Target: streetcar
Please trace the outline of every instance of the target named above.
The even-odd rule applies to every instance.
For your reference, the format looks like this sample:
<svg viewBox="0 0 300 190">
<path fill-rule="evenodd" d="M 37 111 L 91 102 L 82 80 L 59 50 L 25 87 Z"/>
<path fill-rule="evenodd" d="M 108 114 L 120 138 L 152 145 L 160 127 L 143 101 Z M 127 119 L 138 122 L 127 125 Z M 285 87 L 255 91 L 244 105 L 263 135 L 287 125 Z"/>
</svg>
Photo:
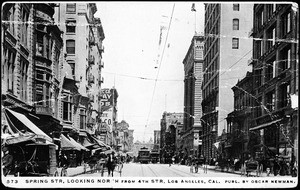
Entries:
<svg viewBox="0 0 300 190">
<path fill-rule="evenodd" d="M 150 152 L 147 147 L 143 147 L 139 150 L 138 155 L 138 162 L 143 163 L 144 163 L 148 164 L 151 160 Z"/>
<path fill-rule="evenodd" d="M 159 151 L 153 150 L 150 152 L 151 160 L 151 162 L 154 163 L 159 163 L 159 158 L 160 156 Z"/>
</svg>

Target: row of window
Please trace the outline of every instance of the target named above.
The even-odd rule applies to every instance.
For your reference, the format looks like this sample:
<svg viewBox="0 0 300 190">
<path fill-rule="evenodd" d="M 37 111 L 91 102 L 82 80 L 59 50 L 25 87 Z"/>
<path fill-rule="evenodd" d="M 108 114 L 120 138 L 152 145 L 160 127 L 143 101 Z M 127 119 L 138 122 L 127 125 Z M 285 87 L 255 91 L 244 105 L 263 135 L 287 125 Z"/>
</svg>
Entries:
<svg viewBox="0 0 300 190">
<path fill-rule="evenodd" d="M 62 101 L 62 111 L 63 109 L 62 117 L 64 121 L 71 122 L 73 121 L 73 117 L 74 113 L 73 114 L 74 107 L 73 103 L 74 99 L 73 100 L 73 95 L 65 93 L 63 93 L 62 96 L 63 96 Z M 84 109 L 80 109 L 79 112 L 79 123 L 80 129 L 86 129 L 86 123 L 87 119 L 86 110 Z"/>
<path fill-rule="evenodd" d="M 258 117 L 262 116 L 263 113 L 268 114 L 269 114 L 275 110 L 276 109 L 284 108 L 285 107 L 289 105 L 290 99 L 290 82 L 286 82 L 286 83 L 280 86 L 278 91 L 273 90 L 265 94 L 264 99 L 264 103 L 262 97 L 258 97 L 254 102 L 255 107 L 254 112 L 254 117 Z"/>
<path fill-rule="evenodd" d="M 266 61 L 267 62 L 263 64 L 266 66 L 260 66 L 256 68 L 255 67 L 254 74 L 255 80 L 257 88 L 258 87 L 259 87 L 264 83 L 262 82 L 267 82 L 273 78 L 284 72 L 291 67 L 291 61 L 292 63 L 291 56 L 292 58 L 291 51 L 291 47 L 289 46 L 285 47 L 287 48 L 282 49 L 279 53 L 279 60 L 276 60 L 276 56 L 275 55 Z M 263 75 L 263 70 L 265 70 L 264 73 Z M 277 72 L 276 70 L 277 68 Z"/>
<path fill-rule="evenodd" d="M 291 23 L 290 13 L 286 13 L 282 18 L 282 21 L 278 21 L 273 24 L 267 29 L 266 36 L 259 36 L 255 38 L 254 45 L 254 49 L 257 51 L 254 51 L 254 58 L 258 59 L 260 57 L 265 53 L 272 49 L 274 46 L 276 42 L 280 42 L 280 41 L 276 39 L 280 39 L 280 36 L 284 36 L 290 32 L 292 29 L 290 22 Z M 278 23 L 279 24 L 279 28 L 277 31 L 276 28 L 278 28 Z M 265 40 L 260 40 L 262 39 L 267 39 Z"/>
<path fill-rule="evenodd" d="M 11 6 L 8 11 L 6 15 L 4 15 L 4 21 L 5 19 L 8 23 L 8 30 L 12 35 L 16 35 L 16 27 L 20 26 L 20 42 L 21 42 L 23 46 L 27 47 L 28 45 L 28 35 L 29 17 L 29 11 L 25 6 L 21 6 L 20 13 L 19 12 L 21 20 L 20 21 L 16 20 L 16 12 L 15 5 L 13 4 L 11 4 Z"/>
</svg>

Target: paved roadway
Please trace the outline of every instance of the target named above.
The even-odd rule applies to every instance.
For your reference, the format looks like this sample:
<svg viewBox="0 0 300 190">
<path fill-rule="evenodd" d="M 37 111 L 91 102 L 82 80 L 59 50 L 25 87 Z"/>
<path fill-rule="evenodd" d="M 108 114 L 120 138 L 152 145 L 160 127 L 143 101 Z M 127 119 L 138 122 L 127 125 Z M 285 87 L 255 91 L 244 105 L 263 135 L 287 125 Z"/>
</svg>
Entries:
<svg viewBox="0 0 300 190">
<path fill-rule="evenodd" d="M 123 164 L 123 169 L 121 175 L 121 177 L 238 177 L 241 175 L 236 174 L 217 171 L 211 170 L 207 170 L 207 173 L 204 173 L 204 170 L 200 167 L 198 173 L 191 173 L 189 167 L 184 165 L 177 165 L 177 164 L 169 166 L 168 164 L 147 164 L 133 163 Z M 88 173 L 79 175 L 81 177 L 96 177 L 101 176 L 100 173 Z M 120 175 L 121 174 L 115 171 L 114 176 L 119 177 Z M 103 177 L 107 177 L 107 172 L 105 172 Z"/>
</svg>

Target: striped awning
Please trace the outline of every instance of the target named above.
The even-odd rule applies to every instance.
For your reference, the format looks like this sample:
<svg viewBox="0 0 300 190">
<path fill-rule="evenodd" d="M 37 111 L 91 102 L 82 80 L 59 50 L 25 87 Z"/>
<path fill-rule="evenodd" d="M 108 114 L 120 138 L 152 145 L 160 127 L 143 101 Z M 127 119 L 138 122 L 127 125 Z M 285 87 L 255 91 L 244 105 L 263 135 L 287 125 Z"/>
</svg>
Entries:
<svg viewBox="0 0 300 190">
<path fill-rule="evenodd" d="M 49 142 L 53 142 L 51 138 L 46 134 L 38 127 L 32 122 L 24 115 L 20 113 L 16 112 L 6 108 L 5 110 L 12 114 L 12 115 L 25 125 L 30 131 L 39 136 L 42 138 L 43 138 L 49 141 Z"/>
</svg>

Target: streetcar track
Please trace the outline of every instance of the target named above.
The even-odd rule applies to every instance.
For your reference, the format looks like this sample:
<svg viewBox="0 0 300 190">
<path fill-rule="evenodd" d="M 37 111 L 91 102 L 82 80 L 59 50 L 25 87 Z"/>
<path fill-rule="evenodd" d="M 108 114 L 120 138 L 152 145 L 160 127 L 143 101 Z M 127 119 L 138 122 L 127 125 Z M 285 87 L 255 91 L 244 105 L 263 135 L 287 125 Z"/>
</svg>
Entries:
<svg viewBox="0 0 300 190">
<path fill-rule="evenodd" d="M 159 177 L 158 176 L 156 173 L 155 171 L 154 173 L 154 171 L 148 164 L 147 166 L 150 170 L 155 176 L 155 177 Z"/>
<path fill-rule="evenodd" d="M 177 172 L 176 172 L 169 167 L 170 170 L 181 177 L 185 177 L 185 176 Z M 162 167 L 163 167 L 163 165 L 159 165 Z M 180 171 L 179 169 L 178 171 Z"/>
<path fill-rule="evenodd" d="M 140 164 L 141 168 L 142 175 L 144 178 L 144 173 L 142 164 Z"/>
<path fill-rule="evenodd" d="M 170 168 L 172 167 L 168 167 L 172 170 L 175 171 L 173 170 L 179 171 L 183 173 L 187 174 L 194 177 L 198 177 L 198 175 L 191 173 L 180 170 L 173 167 L 172 169 Z M 184 175 L 183 177 L 185 177 Z"/>
</svg>

